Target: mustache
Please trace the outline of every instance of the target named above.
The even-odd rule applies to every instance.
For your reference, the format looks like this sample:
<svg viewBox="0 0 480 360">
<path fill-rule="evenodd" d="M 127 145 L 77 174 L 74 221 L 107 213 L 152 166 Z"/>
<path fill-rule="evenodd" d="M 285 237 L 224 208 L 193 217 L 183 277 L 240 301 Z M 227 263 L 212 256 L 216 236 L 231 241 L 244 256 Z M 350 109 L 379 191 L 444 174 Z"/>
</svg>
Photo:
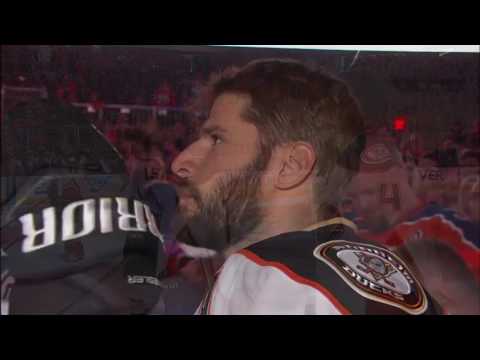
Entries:
<svg viewBox="0 0 480 360">
<path fill-rule="evenodd" d="M 197 187 L 192 184 L 188 179 L 181 178 L 177 176 L 173 176 L 172 183 L 176 190 L 178 197 L 190 197 L 194 199 L 198 204 L 202 203 L 200 192 Z"/>
</svg>

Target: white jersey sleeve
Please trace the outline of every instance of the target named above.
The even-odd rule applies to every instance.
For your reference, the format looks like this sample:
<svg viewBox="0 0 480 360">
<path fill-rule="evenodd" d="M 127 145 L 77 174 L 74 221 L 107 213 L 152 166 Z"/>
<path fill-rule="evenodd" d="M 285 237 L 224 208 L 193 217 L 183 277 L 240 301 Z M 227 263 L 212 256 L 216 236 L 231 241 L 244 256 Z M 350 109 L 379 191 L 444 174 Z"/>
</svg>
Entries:
<svg viewBox="0 0 480 360">
<path fill-rule="evenodd" d="M 334 296 L 317 283 L 299 276 L 280 264 L 274 264 L 262 263 L 260 259 L 251 259 L 240 252 L 228 258 L 209 297 L 206 314 L 225 315 L 237 314 L 250 315 L 339 315 L 347 313 L 346 309 L 336 302 Z"/>
</svg>

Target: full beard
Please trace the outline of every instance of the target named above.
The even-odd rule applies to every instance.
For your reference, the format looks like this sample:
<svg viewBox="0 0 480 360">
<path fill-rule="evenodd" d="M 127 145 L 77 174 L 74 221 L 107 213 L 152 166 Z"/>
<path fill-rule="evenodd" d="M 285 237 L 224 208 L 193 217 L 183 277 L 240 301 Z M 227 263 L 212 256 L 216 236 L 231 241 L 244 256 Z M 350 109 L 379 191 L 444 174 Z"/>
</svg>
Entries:
<svg viewBox="0 0 480 360">
<path fill-rule="evenodd" d="M 196 188 L 189 185 L 190 194 L 194 200 L 197 210 L 186 219 L 191 234 L 197 244 L 201 247 L 212 249 L 219 252 L 224 250 L 244 239 L 256 229 L 262 222 L 264 217 L 259 205 L 259 196 L 261 185 L 261 172 L 266 168 L 266 160 L 259 155 L 255 160 L 239 170 L 230 172 L 218 180 L 213 189 L 203 198 Z"/>
</svg>

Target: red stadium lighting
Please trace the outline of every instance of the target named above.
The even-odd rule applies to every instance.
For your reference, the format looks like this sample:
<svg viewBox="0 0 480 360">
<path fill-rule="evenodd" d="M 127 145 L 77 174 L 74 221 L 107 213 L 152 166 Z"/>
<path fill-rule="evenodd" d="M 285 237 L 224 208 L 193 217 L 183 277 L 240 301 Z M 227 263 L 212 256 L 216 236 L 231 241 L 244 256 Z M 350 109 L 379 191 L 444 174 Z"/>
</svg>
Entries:
<svg viewBox="0 0 480 360">
<path fill-rule="evenodd" d="M 407 126 L 407 119 L 404 117 L 400 117 L 402 116 L 395 118 L 394 121 L 393 126 L 394 130 L 399 132 L 401 131 L 405 131 Z"/>
</svg>

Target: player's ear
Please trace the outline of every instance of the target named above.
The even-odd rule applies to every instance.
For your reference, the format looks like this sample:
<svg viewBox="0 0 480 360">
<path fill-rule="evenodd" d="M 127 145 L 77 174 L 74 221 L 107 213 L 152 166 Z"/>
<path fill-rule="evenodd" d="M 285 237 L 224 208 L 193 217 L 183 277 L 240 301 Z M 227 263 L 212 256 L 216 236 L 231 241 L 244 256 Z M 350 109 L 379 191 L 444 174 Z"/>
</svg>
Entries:
<svg viewBox="0 0 480 360">
<path fill-rule="evenodd" d="M 275 185 L 278 189 L 287 190 L 300 185 L 305 181 L 312 172 L 316 163 L 316 154 L 311 144 L 304 142 L 296 142 L 296 143 L 289 145 L 282 149 L 280 169 L 276 178 Z"/>
</svg>

